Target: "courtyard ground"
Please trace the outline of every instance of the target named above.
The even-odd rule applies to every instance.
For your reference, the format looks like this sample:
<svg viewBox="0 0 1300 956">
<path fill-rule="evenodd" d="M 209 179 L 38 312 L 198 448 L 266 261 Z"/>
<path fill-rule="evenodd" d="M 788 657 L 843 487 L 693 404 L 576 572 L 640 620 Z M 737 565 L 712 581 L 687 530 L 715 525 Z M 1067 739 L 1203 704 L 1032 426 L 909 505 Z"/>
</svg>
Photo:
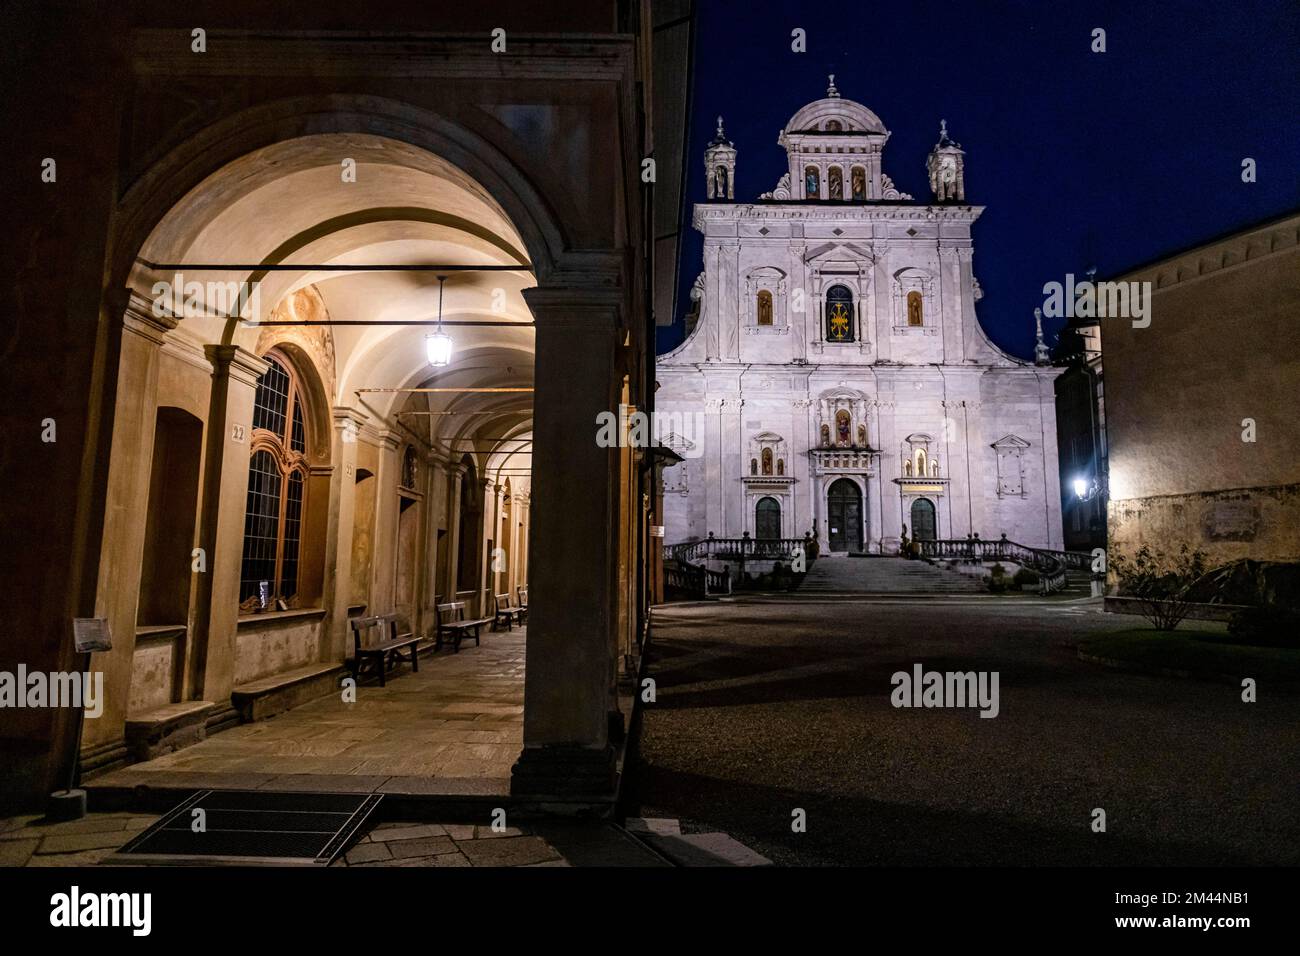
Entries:
<svg viewBox="0 0 1300 956">
<path fill-rule="evenodd" d="M 722 830 L 779 864 L 1116 864 L 1149 865 L 1296 864 L 1300 856 L 1300 695 L 1261 679 L 1258 703 L 1244 703 L 1233 684 L 1120 672 L 1079 660 L 1076 646 L 1087 637 L 1133 628 L 1137 619 L 1104 613 L 1093 601 L 1047 602 L 1031 598 L 792 596 L 743 598 L 656 608 L 647 674 L 656 681 L 657 701 L 645 706 L 639 751 L 624 800 L 628 814 L 681 819 L 683 830 Z M 983 719 L 975 709 L 894 708 L 891 675 L 919 663 L 927 670 L 999 672 L 999 716 Z M 1105 810 L 1106 832 L 1092 832 L 1095 809 Z M 799 809 L 806 815 L 806 833 L 791 828 Z"/>
</svg>

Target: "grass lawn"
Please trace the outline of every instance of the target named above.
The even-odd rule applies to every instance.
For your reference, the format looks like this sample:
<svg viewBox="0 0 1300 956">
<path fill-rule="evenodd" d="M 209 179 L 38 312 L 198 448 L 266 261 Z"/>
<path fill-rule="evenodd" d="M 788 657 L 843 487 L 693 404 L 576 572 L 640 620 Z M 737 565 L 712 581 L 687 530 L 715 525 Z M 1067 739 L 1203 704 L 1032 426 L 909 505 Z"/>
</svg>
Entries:
<svg viewBox="0 0 1300 956">
<path fill-rule="evenodd" d="M 1167 632 L 1144 628 L 1120 631 L 1092 638 L 1081 643 L 1079 649 L 1081 654 L 1148 667 L 1182 671 L 1199 677 L 1265 678 L 1300 685 L 1300 649 L 1247 646 L 1206 639 L 1217 636 L 1217 632 L 1201 630 L 1178 630 Z"/>
</svg>

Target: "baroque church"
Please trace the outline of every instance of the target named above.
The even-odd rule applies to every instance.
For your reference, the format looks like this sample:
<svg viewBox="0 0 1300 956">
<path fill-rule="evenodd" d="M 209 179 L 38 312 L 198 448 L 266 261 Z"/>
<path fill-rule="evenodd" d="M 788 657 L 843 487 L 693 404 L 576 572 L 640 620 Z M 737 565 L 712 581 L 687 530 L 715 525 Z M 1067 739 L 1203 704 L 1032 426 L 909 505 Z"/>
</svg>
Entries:
<svg viewBox="0 0 1300 956">
<path fill-rule="evenodd" d="M 708 201 L 695 205 L 692 224 L 704 235 L 703 270 L 694 284 L 686 338 L 679 347 L 658 357 L 656 408 L 673 418 L 703 412 L 698 433 L 662 436 L 683 461 L 664 471 L 665 542 L 672 544 L 708 537 L 799 538 L 811 532 L 823 553 L 897 553 L 903 536 L 918 540 L 1002 536 L 1027 546 L 1060 549 L 1062 538 L 1053 380 L 1057 377 L 1040 334 L 1033 364 L 1004 353 L 987 338 L 975 311 L 982 294 L 973 269 L 972 225 L 984 210 L 965 199 L 965 154 L 941 122 L 940 137 L 926 161 L 932 198 L 920 201 L 896 188 L 881 162 L 890 133 L 872 110 L 840 95 L 831 76 L 826 96 L 799 109 L 777 136 L 789 166 L 773 190 L 749 201 L 735 197 L 736 146 L 726 138 L 721 117 L 705 156 Z"/>
</svg>

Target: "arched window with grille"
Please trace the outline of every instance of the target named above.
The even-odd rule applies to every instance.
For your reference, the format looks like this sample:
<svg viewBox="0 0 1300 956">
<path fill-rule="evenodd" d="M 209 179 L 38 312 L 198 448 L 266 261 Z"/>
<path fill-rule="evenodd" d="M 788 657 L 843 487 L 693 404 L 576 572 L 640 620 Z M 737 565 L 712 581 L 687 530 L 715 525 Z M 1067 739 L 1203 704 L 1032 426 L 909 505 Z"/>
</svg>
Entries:
<svg viewBox="0 0 1300 956">
<path fill-rule="evenodd" d="M 240 585 L 240 602 L 261 595 L 261 582 L 267 582 L 267 603 L 277 597 L 288 599 L 298 593 L 299 561 L 308 472 L 306 453 L 307 419 L 299 382 L 288 361 L 273 351 L 262 358 L 270 365 L 257 382 L 254 403 Z"/>
<path fill-rule="evenodd" d="M 853 295 L 850 289 L 843 284 L 833 285 L 827 292 L 825 306 L 826 340 L 833 343 L 850 342 L 854 341 L 854 331 L 853 327 L 854 309 Z"/>
</svg>

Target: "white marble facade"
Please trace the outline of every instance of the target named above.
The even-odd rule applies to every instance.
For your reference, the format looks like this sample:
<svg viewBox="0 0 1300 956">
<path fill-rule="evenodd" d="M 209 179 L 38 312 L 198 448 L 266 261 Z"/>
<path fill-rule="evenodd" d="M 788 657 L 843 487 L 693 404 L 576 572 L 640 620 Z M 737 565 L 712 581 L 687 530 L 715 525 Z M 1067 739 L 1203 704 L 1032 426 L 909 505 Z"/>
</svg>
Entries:
<svg viewBox="0 0 1300 956">
<path fill-rule="evenodd" d="M 777 139 L 789 155 L 789 171 L 772 191 L 751 202 L 734 198 L 735 149 L 721 128 L 705 154 L 709 201 L 695 206 L 693 223 L 704 235 L 704 268 L 692 294 L 696 309 L 683 345 L 658 359 L 656 409 L 677 421 L 704 412 L 699 434 L 663 437 L 686 459 L 664 474 L 665 541 L 669 544 L 714 536 L 798 537 L 814 529 L 823 550 L 896 553 L 902 533 L 947 538 L 1005 536 L 1026 546 L 1062 547 L 1053 382 L 1058 370 L 1012 357 L 991 344 L 975 315 L 980 289 L 972 271 L 971 226 L 983 209 L 964 201 L 964 154 L 944 130 L 926 163 L 934 198 L 927 203 L 899 192 L 882 170 L 882 151 L 890 135 L 874 112 L 839 95 L 832 80 L 828 95 L 798 111 Z"/>
</svg>

